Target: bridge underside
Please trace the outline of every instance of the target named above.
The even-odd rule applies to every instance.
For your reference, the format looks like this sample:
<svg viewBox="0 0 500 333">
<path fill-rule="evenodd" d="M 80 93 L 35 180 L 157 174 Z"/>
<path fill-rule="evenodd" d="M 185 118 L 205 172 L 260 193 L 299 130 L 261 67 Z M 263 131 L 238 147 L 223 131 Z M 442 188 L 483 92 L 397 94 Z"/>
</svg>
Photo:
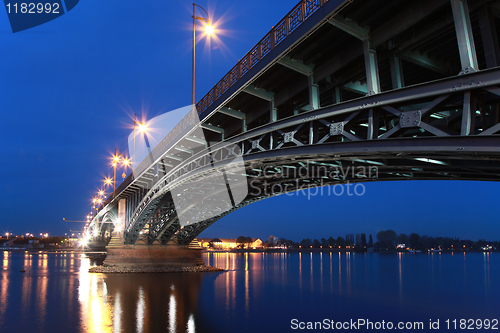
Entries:
<svg viewBox="0 0 500 333">
<path fill-rule="evenodd" d="M 235 210 L 257 201 L 284 193 L 338 184 L 403 180 L 500 180 L 500 51 L 498 35 L 500 31 L 500 0 L 465 1 L 461 0 L 369 1 L 303 0 L 258 43 L 197 105 L 201 123 L 198 129 L 188 130 L 184 120 L 153 150 L 153 164 L 142 163 L 141 175 L 128 177 L 118 189 L 117 196 L 108 199 L 95 221 L 99 223 L 112 210 L 124 225 L 123 244 L 166 245 L 187 246 L 201 232 L 217 220 Z M 235 179 L 244 176 L 248 194 L 241 202 L 221 199 L 226 188 L 220 189 L 212 176 L 218 172 Z M 202 202 L 175 206 L 172 194 L 181 184 L 200 179 L 197 194 L 208 198 Z M 185 212 L 205 216 L 199 223 L 185 224 L 179 218 Z M 239 155 L 244 161 L 243 171 L 232 168 L 227 164 Z M 121 201 L 125 202 L 122 216 L 117 208 Z"/>
<path fill-rule="evenodd" d="M 201 203 L 203 209 L 210 212 L 214 216 L 202 222 L 181 227 L 171 193 L 167 192 L 161 197 L 161 201 L 149 222 L 136 226 L 126 238 L 126 242 L 141 244 L 172 244 L 185 245 L 190 244 L 197 235 L 219 219 L 235 210 L 260 200 L 286 193 L 340 184 L 351 184 L 374 181 L 419 180 L 500 180 L 500 157 L 497 152 L 500 145 L 500 136 L 488 137 L 464 138 L 459 137 L 447 138 L 397 139 L 384 141 L 331 143 L 310 147 L 292 147 L 279 150 L 257 153 L 248 156 L 245 162 L 248 182 L 248 194 L 242 202 L 232 207 L 230 202 L 219 201 L 215 204 Z M 218 186 L 211 186 L 209 178 L 205 177 L 205 182 L 198 190 L 205 191 L 207 198 L 218 195 L 212 191 Z M 348 189 L 332 188 L 327 191 L 338 193 Z M 350 191 L 360 191 L 353 186 Z"/>
</svg>

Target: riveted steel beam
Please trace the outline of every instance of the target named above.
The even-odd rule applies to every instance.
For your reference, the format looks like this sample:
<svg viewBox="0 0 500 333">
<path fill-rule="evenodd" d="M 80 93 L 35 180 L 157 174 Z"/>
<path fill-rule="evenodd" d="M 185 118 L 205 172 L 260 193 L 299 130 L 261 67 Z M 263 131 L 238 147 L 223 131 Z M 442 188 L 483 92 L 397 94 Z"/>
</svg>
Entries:
<svg viewBox="0 0 500 333">
<path fill-rule="evenodd" d="M 217 126 L 212 125 L 210 124 L 202 123 L 201 126 L 204 129 L 209 130 L 213 132 L 220 133 L 222 135 L 224 135 L 224 129 Z"/>
<path fill-rule="evenodd" d="M 175 155 L 167 154 L 163 156 L 166 158 L 168 158 L 182 162 L 184 159 L 181 157 Z"/>
<path fill-rule="evenodd" d="M 361 27 L 354 21 L 345 19 L 340 15 L 336 15 L 327 22 L 343 31 L 361 40 L 364 40 L 368 38 L 369 30 Z"/>
<path fill-rule="evenodd" d="M 192 136 L 188 136 L 190 135 L 184 137 L 185 139 L 198 144 L 205 145 L 206 145 L 206 141 L 203 139 Z"/>
<path fill-rule="evenodd" d="M 460 56 L 462 68 L 461 75 L 479 70 L 475 46 L 469 12 L 467 0 L 450 0 L 452 9 Z"/>
<path fill-rule="evenodd" d="M 192 150 L 188 148 L 177 146 L 176 146 L 173 148 L 179 151 L 193 155 L 194 154 L 193 150 Z"/>
<path fill-rule="evenodd" d="M 404 60 L 408 61 L 420 66 L 431 70 L 435 72 L 448 76 L 457 74 L 452 71 L 451 66 L 440 61 L 432 58 L 425 54 L 421 54 L 413 51 L 406 51 L 400 54 Z"/>
<path fill-rule="evenodd" d="M 260 88 L 256 88 L 255 86 L 251 85 L 250 85 L 243 89 L 244 93 L 245 92 L 256 97 L 269 101 L 272 101 L 274 98 L 274 94 L 273 92 L 269 92 L 264 89 Z"/>
<path fill-rule="evenodd" d="M 358 93 L 362 95 L 366 95 L 368 92 L 368 87 L 366 84 L 362 84 L 359 82 L 350 82 L 343 85 L 343 88 L 350 91 Z M 337 102 L 338 103 L 341 101 Z"/>
<path fill-rule="evenodd" d="M 302 60 L 298 60 L 290 58 L 289 56 L 285 56 L 278 61 L 278 64 L 293 70 L 297 72 L 306 76 L 310 76 L 313 74 L 313 70 L 314 66 L 312 65 L 305 65 Z"/>
<path fill-rule="evenodd" d="M 227 115 L 235 118 L 240 120 L 245 119 L 246 115 L 245 113 L 238 111 L 227 107 L 223 107 L 218 110 L 219 113 Z"/>
</svg>

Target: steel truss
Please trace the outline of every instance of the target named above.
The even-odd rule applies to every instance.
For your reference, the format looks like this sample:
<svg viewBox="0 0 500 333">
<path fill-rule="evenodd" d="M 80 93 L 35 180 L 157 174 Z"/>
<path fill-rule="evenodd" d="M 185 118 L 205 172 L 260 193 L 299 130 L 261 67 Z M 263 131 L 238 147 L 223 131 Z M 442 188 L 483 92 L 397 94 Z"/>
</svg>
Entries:
<svg viewBox="0 0 500 333">
<path fill-rule="evenodd" d="M 222 217 L 239 208 L 271 196 L 328 185 L 386 180 L 441 179 L 500 180 L 500 136 L 494 134 L 500 131 L 500 69 L 496 68 L 440 80 L 369 96 L 300 114 L 260 127 L 220 142 L 186 159 L 157 181 L 144 196 L 132 214 L 124 236 L 124 242 L 131 245 L 141 239 L 150 244 L 154 242 L 188 244 L 204 229 Z M 200 223 L 181 227 L 169 191 L 183 183 L 225 167 L 224 163 L 238 156 L 240 149 L 243 155 L 249 188 L 259 189 L 259 193 L 250 193 L 244 200 L 227 211 L 227 201 L 210 207 L 214 211 L 220 209 L 221 213 Z M 377 176 L 349 172 L 354 168 L 377 169 Z M 308 177 L 298 176 L 290 170 L 304 168 L 312 172 Z M 336 169 L 337 177 L 322 173 L 321 166 Z"/>
</svg>

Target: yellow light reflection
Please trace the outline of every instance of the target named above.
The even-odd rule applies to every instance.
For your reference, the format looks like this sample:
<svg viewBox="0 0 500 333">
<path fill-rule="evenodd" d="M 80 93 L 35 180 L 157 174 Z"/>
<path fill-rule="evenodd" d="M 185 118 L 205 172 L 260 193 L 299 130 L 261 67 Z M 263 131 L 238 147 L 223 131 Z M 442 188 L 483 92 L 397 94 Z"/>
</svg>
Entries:
<svg viewBox="0 0 500 333">
<path fill-rule="evenodd" d="M 250 315 L 249 314 L 249 264 L 248 262 L 249 256 L 248 252 L 245 252 L 245 308 L 246 316 Z"/>
<path fill-rule="evenodd" d="M 37 280 L 36 287 L 36 307 L 37 305 L 36 311 L 39 318 L 40 318 L 39 323 L 43 326 L 47 313 L 46 314 L 47 296 L 47 286 L 48 280 L 47 276 L 39 276 Z"/>
<path fill-rule="evenodd" d="M 121 328 L 122 314 L 123 312 L 121 306 L 121 300 L 120 298 L 121 296 L 119 292 L 116 292 L 114 304 L 113 317 L 113 328 L 114 332 L 121 332 Z"/>
<path fill-rule="evenodd" d="M 89 333 L 112 332 L 113 330 L 113 324 L 111 321 L 112 315 L 112 310 L 110 306 L 107 302 L 107 289 L 102 275 L 92 274 L 88 272 L 90 265 L 90 261 L 88 258 L 82 257 L 80 263 L 78 299 L 80 303 L 82 323 L 82 326 L 81 330 Z"/>
<path fill-rule="evenodd" d="M 176 332 L 176 310 L 177 312 L 176 306 L 176 302 L 174 294 L 172 293 L 170 297 L 169 306 L 169 332 Z"/>
<path fill-rule="evenodd" d="M 8 273 L 6 272 L 2 272 L 1 278 L 0 297 L 0 327 L 4 325 L 3 324 L 5 320 L 5 314 L 8 304 L 8 292 L 9 282 Z M 8 256 L 11 254 L 8 252 L 3 252 L 3 256 L 4 269 L 6 269 L 6 265 L 5 267 L 6 261 L 8 265 Z"/>
<path fill-rule="evenodd" d="M 142 287 L 143 286 L 140 286 L 137 304 L 136 319 L 136 331 L 140 333 L 144 332 L 144 316 L 145 306 L 144 291 Z"/>
<path fill-rule="evenodd" d="M 302 269 L 301 252 L 299 252 L 299 288 L 302 293 Z"/>
<path fill-rule="evenodd" d="M 340 252 L 338 253 L 339 259 L 338 257 L 339 271 L 339 295 L 342 295 L 342 269 L 341 258 L 341 254 Z"/>
<path fill-rule="evenodd" d="M 186 327 L 186 332 L 189 333 L 195 333 L 195 326 L 194 317 L 191 313 Z"/>
<path fill-rule="evenodd" d="M 322 293 L 324 291 L 323 286 L 323 252 L 320 252 L 320 289 Z"/>
<path fill-rule="evenodd" d="M 10 252 L 8 251 L 3 251 L 3 266 L 4 270 L 6 270 L 9 264 L 9 260 Z"/>
<path fill-rule="evenodd" d="M 311 287 L 310 285 L 311 291 L 314 290 L 314 286 L 313 269 L 313 254 L 314 253 L 310 252 L 310 279 Z"/>
</svg>

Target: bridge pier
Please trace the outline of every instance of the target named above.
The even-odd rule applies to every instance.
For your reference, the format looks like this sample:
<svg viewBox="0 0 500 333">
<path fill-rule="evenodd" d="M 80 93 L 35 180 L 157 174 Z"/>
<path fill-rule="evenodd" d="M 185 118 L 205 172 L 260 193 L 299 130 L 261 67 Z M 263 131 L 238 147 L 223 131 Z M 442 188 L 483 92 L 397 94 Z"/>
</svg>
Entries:
<svg viewBox="0 0 500 333">
<path fill-rule="evenodd" d="M 196 239 L 188 245 L 166 244 L 167 245 L 153 244 L 149 245 L 143 244 L 125 245 L 123 241 L 123 232 L 125 228 L 126 204 L 126 199 L 120 199 L 118 206 L 118 219 L 114 222 L 115 226 L 112 237 L 109 243 L 106 247 L 106 258 L 104 262 L 105 265 L 124 266 L 185 266 L 194 266 L 205 265 L 201 253 L 202 249 L 198 244 Z"/>
<path fill-rule="evenodd" d="M 121 245 L 117 246 L 111 243 L 106 247 L 107 253 L 104 265 L 127 266 L 196 266 L 205 264 L 201 255 L 202 248 L 197 245 L 187 245 L 183 246 L 179 245 Z"/>
</svg>

